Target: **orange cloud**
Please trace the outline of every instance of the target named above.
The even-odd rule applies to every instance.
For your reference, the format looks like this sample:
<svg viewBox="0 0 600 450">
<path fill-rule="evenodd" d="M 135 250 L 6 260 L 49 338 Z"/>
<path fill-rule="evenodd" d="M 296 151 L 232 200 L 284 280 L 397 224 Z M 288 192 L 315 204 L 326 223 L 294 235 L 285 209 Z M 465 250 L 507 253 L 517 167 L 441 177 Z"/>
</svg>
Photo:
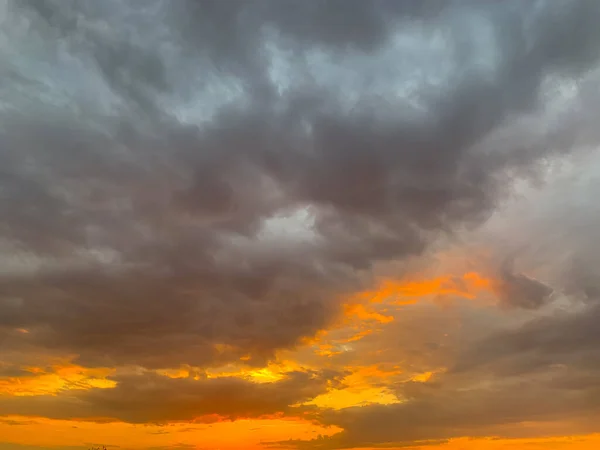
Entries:
<svg viewBox="0 0 600 450">
<path fill-rule="evenodd" d="M 450 276 L 444 276 L 428 279 L 416 279 L 408 281 L 383 280 L 377 290 L 361 292 L 358 296 L 359 298 L 368 299 L 370 303 L 390 303 L 398 305 L 409 304 L 415 303 L 420 298 L 430 296 L 455 296 L 469 299 L 473 299 L 482 291 L 489 291 L 493 285 L 492 281 L 475 272 L 468 272 L 460 277 Z"/>
<path fill-rule="evenodd" d="M 385 324 L 393 321 L 393 317 L 385 315 L 373 310 L 371 310 L 363 304 L 359 303 L 353 304 L 347 304 L 345 307 L 345 314 L 346 318 L 351 318 L 354 316 L 361 321 L 373 321 L 378 323 Z"/>
<path fill-rule="evenodd" d="M 387 326 L 394 322 L 394 314 L 399 307 L 416 303 L 428 297 L 433 297 L 437 299 L 451 296 L 469 299 L 474 299 L 483 293 L 493 292 L 494 281 L 477 272 L 471 271 L 459 276 L 447 275 L 429 278 L 415 276 L 409 280 L 382 280 L 376 289 L 360 292 L 350 297 L 344 304 L 340 318 L 330 328 L 321 330 L 312 337 L 303 339 L 299 346 L 312 348 L 313 354 L 321 357 L 332 358 L 353 350 L 353 344 L 368 336 L 378 332 Z M 294 351 L 289 356 L 294 359 Z"/>
<path fill-rule="evenodd" d="M 345 367 L 345 370 L 350 373 L 341 381 L 342 387 L 330 390 L 310 401 L 305 403 L 305 405 L 313 405 L 321 408 L 340 409 L 355 406 L 361 406 L 371 404 L 392 404 L 400 401 L 396 395 L 390 391 L 385 386 L 393 378 L 403 372 L 399 366 L 369 365 L 371 366 L 349 367 Z"/>
<path fill-rule="evenodd" d="M 433 372 L 429 371 L 430 372 L 426 372 L 419 374 L 415 375 L 411 377 L 411 381 L 416 382 L 425 383 L 430 380 L 433 375 Z"/>
<path fill-rule="evenodd" d="M 115 382 L 106 378 L 114 373 L 114 369 L 106 368 L 87 368 L 66 362 L 60 362 L 47 368 L 39 367 L 23 367 L 24 376 L 17 376 L 0 378 L 0 395 L 28 396 L 45 395 L 54 395 L 66 390 L 82 390 L 96 388 L 110 388 L 115 386 Z"/>
</svg>

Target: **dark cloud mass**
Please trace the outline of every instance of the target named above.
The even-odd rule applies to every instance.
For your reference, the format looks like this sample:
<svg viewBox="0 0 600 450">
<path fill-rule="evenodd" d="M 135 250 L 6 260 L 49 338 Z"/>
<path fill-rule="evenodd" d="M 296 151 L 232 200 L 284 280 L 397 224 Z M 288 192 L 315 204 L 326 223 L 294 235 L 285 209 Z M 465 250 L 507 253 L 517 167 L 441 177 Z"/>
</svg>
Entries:
<svg viewBox="0 0 600 450">
<path fill-rule="evenodd" d="M 507 306 L 513 306 L 528 309 L 535 309 L 540 307 L 550 300 L 552 292 L 552 288 L 537 280 L 531 278 L 524 274 L 514 272 L 510 267 L 511 263 L 507 261 L 502 268 L 497 285 L 496 292 L 501 302 Z"/>
<path fill-rule="evenodd" d="M 600 3 L 596 1 L 241 1 L 38 1 L 1 2 L 0 67 L 0 343 L 17 351 L 60 351 L 77 355 L 85 365 L 135 364 L 151 368 L 189 364 L 199 366 L 238 359 L 249 352 L 257 364 L 326 326 L 337 313 L 340 299 L 370 277 L 373 264 L 420 254 L 438 235 L 483 222 L 509 190 L 513 177 L 536 170 L 548 158 L 596 143 L 596 106 L 577 98 L 568 105 L 549 106 L 547 85 L 587 81 L 594 73 L 600 49 Z M 528 309 L 543 305 L 550 291 L 534 280 L 507 271 L 504 286 L 507 301 Z M 524 131 L 519 120 L 554 119 Z M 30 330 L 15 338 L 15 328 Z M 96 399 L 109 404 L 118 398 Z"/>
<path fill-rule="evenodd" d="M 0 401 L 0 414 L 7 414 L 28 416 L 33 415 L 61 419 L 85 419 L 93 421 L 119 420 L 130 423 L 161 423 L 194 420 L 214 421 L 258 417 L 277 414 L 301 414 L 302 410 L 290 406 L 310 399 L 324 392 L 328 386 L 336 386 L 338 373 L 325 372 L 291 372 L 282 381 L 259 384 L 233 377 L 210 379 L 202 375 L 175 379 L 151 373 L 119 375 L 111 378 L 118 384 L 115 389 L 98 389 L 60 394 L 56 396 L 44 395 L 6 398 Z"/>
</svg>

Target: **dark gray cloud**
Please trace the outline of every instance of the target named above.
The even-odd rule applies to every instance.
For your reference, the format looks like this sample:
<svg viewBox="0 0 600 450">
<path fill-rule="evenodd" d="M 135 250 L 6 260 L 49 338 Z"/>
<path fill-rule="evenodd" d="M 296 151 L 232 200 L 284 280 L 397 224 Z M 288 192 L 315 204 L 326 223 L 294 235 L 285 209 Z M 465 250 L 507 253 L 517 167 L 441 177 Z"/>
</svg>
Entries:
<svg viewBox="0 0 600 450">
<path fill-rule="evenodd" d="M 201 374 L 195 377 L 181 378 L 171 378 L 150 372 L 139 374 L 120 375 L 110 378 L 117 383 L 116 388 L 65 391 L 54 396 L 46 395 L 23 397 L 1 397 L 0 402 L 0 414 L 47 417 L 57 419 L 81 419 L 104 422 L 112 420 L 133 423 L 161 423 L 200 420 L 233 420 L 241 418 L 256 418 L 275 414 L 302 415 L 305 410 L 291 406 L 310 399 L 339 384 L 340 374 L 333 371 L 311 372 L 290 372 L 280 381 L 258 384 L 237 377 L 207 378 Z"/>
<path fill-rule="evenodd" d="M 535 169 L 537 162 L 595 140 L 596 109 L 585 101 L 569 113 L 580 120 L 537 127 L 526 145 L 509 137 L 521 116 L 546 118 L 546 80 L 574 82 L 592 73 L 598 58 L 600 4 L 584 0 L 567 2 L 353 2 L 246 2 L 82 1 L 6 2 L 2 9 L 1 51 L 0 208 L 1 218 L 0 339 L 17 349 L 38 347 L 78 354 L 82 364 L 136 364 L 153 367 L 232 360 L 251 352 L 257 363 L 325 326 L 335 316 L 340 296 L 368 278 L 373 264 L 420 253 L 436 235 L 485 220 L 510 185 L 512 175 Z M 526 298 L 539 302 L 540 295 L 528 279 Z M 27 328 L 31 332 L 16 340 L 13 328 Z M 565 135 L 558 147 L 540 144 Z M 523 290 L 525 281 L 514 274 L 510 280 Z M 583 130 L 584 142 L 571 138 Z"/>
<path fill-rule="evenodd" d="M 521 273 L 514 273 L 511 267 L 512 263 L 507 261 L 503 266 L 500 272 L 495 288 L 495 292 L 498 296 L 500 301 L 507 306 L 518 307 L 528 309 L 535 309 L 541 307 L 550 300 L 553 289 L 540 281 L 531 278 Z"/>
<path fill-rule="evenodd" d="M 525 375 L 551 369 L 556 366 L 568 367 L 576 379 L 580 371 L 592 371 L 596 373 L 600 368 L 600 359 L 598 355 L 598 348 L 600 344 L 600 332 L 596 325 L 600 315 L 600 305 L 596 301 L 589 305 L 570 305 L 564 309 L 530 321 L 519 327 L 512 327 L 493 333 L 471 348 L 459 359 L 456 369 L 459 372 L 471 371 L 482 368 L 488 371 Z"/>
</svg>

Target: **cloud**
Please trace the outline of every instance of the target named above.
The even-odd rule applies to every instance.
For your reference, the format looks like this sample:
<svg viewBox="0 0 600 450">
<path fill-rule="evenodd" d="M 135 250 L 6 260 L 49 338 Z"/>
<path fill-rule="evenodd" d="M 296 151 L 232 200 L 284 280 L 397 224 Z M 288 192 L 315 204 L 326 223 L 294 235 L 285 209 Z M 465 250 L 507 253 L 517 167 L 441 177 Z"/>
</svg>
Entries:
<svg viewBox="0 0 600 450">
<path fill-rule="evenodd" d="M 492 436 L 518 437 L 520 431 L 514 429 L 522 422 L 532 422 L 532 428 L 543 429 L 543 424 L 564 418 L 566 413 L 572 420 L 583 420 L 598 413 L 597 386 L 578 390 L 546 385 L 542 379 L 542 387 L 536 386 L 541 380 L 527 380 L 529 381 L 497 383 L 490 387 L 477 387 L 469 389 L 453 389 L 442 384 L 430 384 L 416 383 L 419 387 L 411 390 L 412 386 L 405 386 L 411 397 L 403 403 L 391 405 L 374 405 L 324 413 L 324 421 L 342 427 L 345 431 L 331 437 L 312 441 L 288 443 L 299 448 L 357 448 L 370 446 L 385 445 L 401 447 L 464 436 L 477 437 Z M 532 430 L 521 430 L 521 437 L 526 437 Z M 547 395 L 551 388 L 554 395 Z"/>
<path fill-rule="evenodd" d="M 508 438 L 572 435 L 597 431 L 595 419 L 599 413 L 600 399 L 598 344 L 599 297 L 595 293 L 597 275 L 597 209 L 593 200 L 598 190 L 597 156 L 557 170 L 553 183 L 540 192 L 529 190 L 479 231 L 484 237 L 475 244 L 487 243 L 493 257 L 514 256 L 498 269 L 494 259 L 489 274 L 500 275 L 491 279 L 489 286 L 505 308 L 498 310 L 481 299 L 456 301 L 449 307 L 441 308 L 433 302 L 422 302 L 402 306 L 395 315 L 395 324 L 378 335 L 365 337 L 358 345 L 364 345 L 354 356 L 363 363 L 375 356 L 366 350 L 375 348 L 384 353 L 387 361 L 403 361 L 402 367 L 409 374 L 413 371 L 436 371 L 426 382 L 413 382 L 401 377 L 390 383 L 401 402 L 390 405 L 376 405 L 321 412 L 321 421 L 345 429 L 337 435 L 313 440 L 276 443 L 294 448 L 358 448 L 382 446 L 409 447 L 464 437 L 493 436 L 497 439 Z M 542 283 L 516 271 L 517 260 L 521 267 L 540 275 L 555 287 L 554 291 Z M 450 257 L 444 264 L 461 266 Z M 545 297 L 552 292 L 552 301 Z"/>
<path fill-rule="evenodd" d="M 0 413 L 21 416 L 37 416 L 55 419 L 77 419 L 106 422 L 111 420 L 132 423 L 161 423 L 200 420 L 235 420 L 241 418 L 257 418 L 272 415 L 303 415 L 304 409 L 290 406 L 311 399 L 338 383 L 340 375 L 333 371 L 307 372 L 289 372 L 281 381 L 258 383 L 235 377 L 208 378 L 202 377 L 171 378 L 151 372 L 119 375 L 107 378 L 117 384 L 112 388 L 92 388 L 79 391 L 65 391 L 52 395 L 1 397 L 0 402 Z"/>
<path fill-rule="evenodd" d="M 429 442 L 468 436 L 473 437 L 495 436 L 509 438 L 592 432 L 598 427 L 590 420 L 600 412 L 600 393 L 597 334 L 598 306 L 594 305 L 578 312 L 565 312 L 525 322 L 521 327 L 489 333 L 482 338 L 474 323 L 463 316 L 460 336 L 463 346 L 449 370 L 435 373 L 426 380 L 395 381 L 395 392 L 401 402 L 387 405 L 370 405 L 336 410 L 324 410 L 318 414 L 322 424 L 340 426 L 344 431 L 330 437 L 306 441 L 293 441 L 280 443 L 295 448 L 358 448 L 378 446 L 408 447 Z M 431 365 L 436 355 L 428 355 L 424 358 Z M 445 362 L 453 358 L 446 353 L 440 361 Z M 520 427 L 525 421 L 529 427 Z"/>
<path fill-rule="evenodd" d="M 380 266 L 423 254 L 441 236 L 449 239 L 487 220 L 515 188 L 515 181 L 541 174 L 557 158 L 580 155 L 598 143 L 597 70 L 600 46 L 600 5 L 596 0 L 521 2 L 287 1 L 189 1 L 169 2 L 154 0 L 142 3 L 113 1 L 4 1 L 0 9 L 0 217 L 0 343 L 13 354 L 73 354 L 83 366 L 208 367 L 245 359 L 257 366 L 335 323 L 347 295 L 371 284 Z M 289 405 L 318 395 L 328 383 L 301 373 L 275 384 L 255 386 L 240 380 L 176 380 L 147 375 L 117 379 L 117 388 L 50 397 L 2 399 L 4 411 L 71 417 L 108 416 L 131 422 L 183 420 L 211 412 L 232 417 L 287 411 Z M 519 384 L 463 392 L 463 375 L 455 374 L 457 385 L 406 384 L 416 398 L 402 404 L 341 410 L 322 419 L 346 428 L 331 447 L 444 438 L 538 415 L 550 418 L 562 412 L 585 413 L 583 390 L 550 398 L 544 385 L 527 384 L 526 395 L 516 395 Z M 569 363 L 567 347 L 576 347 L 589 356 L 596 336 L 590 326 L 598 308 L 590 304 L 586 313 L 570 313 L 527 323 L 464 352 L 471 369 L 503 355 L 520 362 L 530 350 L 543 360 L 557 353 Z M 498 292 L 503 303 L 532 314 L 548 306 L 549 287 L 508 268 L 502 274 Z M 582 291 L 591 304 L 595 285 L 592 251 L 580 251 L 570 274 L 547 281 L 562 294 Z M 424 337 L 414 349 L 430 348 L 424 359 L 434 353 Z M 431 370 L 429 359 L 419 369 Z M 217 402 L 216 392 L 230 402 Z"/>
<path fill-rule="evenodd" d="M 411 447 L 467 436 L 472 437 L 494 436 L 504 438 L 551 436 L 594 432 L 597 428 L 593 420 L 600 412 L 600 367 L 598 355 L 598 327 L 600 304 L 598 299 L 587 296 L 583 302 L 577 297 L 561 298 L 553 305 L 536 306 L 525 314 L 518 308 L 507 309 L 502 315 L 488 306 L 475 306 L 467 301 L 454 305 L 451 310 L 442 310 L 432 302 L 403 306 L 398 314 L 399 326 L 386 329 L 380 336 L 366 337 L 360 344 L 386 352 L 388 360 L 405 361 L 402 367 L 408 372 L 416 370 L 433 371 L 431 375 L 419 381 L 417 377 L 395 379 L 391 385 L 400 401 L 394 404 L 345 408 L 337 411 L 325 410 L 318 414 L 322 424 L 339 426 L 343 431 L 335 435 L 307 441 L 298 440 L 276 443 L 294 448 L 358 448 L 378 446 Z"/>
<path fill-rule="evenodd" d="M 467 351 L 461 358 L 457 367 L 458 371 L 473 370 L 483 366 L 497 372 L 501 371 L 516 374 L 527 374 L 556 367 L 571 367 L 573 377 L 577 379 L 578 371 L 596 371 L 600 369 L 600 361 L 597 356 L 598 331 L 595 324 L 600 315 L 600 304 L 596 301 L 590 305 L 575 307 L 571 305 L 571 310 L 565 310 L 531 320 L 519 327 L 511 327 L 493 333 Z"/>
<path fill-rule="evenodd" d="M 533 309 L 541 307 L 549 300 L 554 289 L 537 280 L 531 278 L 523 274 L 513 272 L 508 264 L 504 265 L 501 270 L 500 277 L 495 284 L 494 290 L 499 299 L 504 305 L 529 309 Z"/>
</svg>

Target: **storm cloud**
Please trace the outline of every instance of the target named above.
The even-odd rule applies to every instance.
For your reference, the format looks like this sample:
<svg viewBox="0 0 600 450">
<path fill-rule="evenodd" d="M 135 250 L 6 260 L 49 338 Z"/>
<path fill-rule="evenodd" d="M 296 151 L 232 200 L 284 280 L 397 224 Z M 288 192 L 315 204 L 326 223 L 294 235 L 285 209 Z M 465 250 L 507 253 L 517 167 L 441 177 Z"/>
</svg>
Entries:
<svg viewBox="0 0 600 450">
<path fill-rule="evenodd" d="M 480 141 L 521 114 L 537 112 L 544 80 L 550 76 L 579 77 L 597 61 L 597 2 L 500 3 L 439 3 L 353 2 L 342 7 L 333 2 L 292 2 L 285 8 L 275 2 L 180 2 L 173 9 L 163 2 L 44 2 L 8 2 L 3 6 L 4 39 L 16 43 L 1 50 L 4 63 L 2 154 L 3 227 L 2 327 L 31 327 L 34 344 L 62 347 L 92 361 L 100 355 L 118 362 L 125 358 L 143 364 L 197 363 L 212 359 L 210 346 L 219 343 L 264 356 L 322 328 L 336 312 L 335 297 L 355 284 L 373 263 L 418 254 L 437 233 L 480 222 L 490 212 L 513 171 L 548 155 L 513 146 L 502 152 L 475 152 Z M 297 232 L 290 230 L 283 217 L 296 217 Z M 179 362 L 168 356 L 167 347 L 177 347 Z M 157 344 L 166 351 L 145 353 Z"/>
<path fill-rule="evenodd" d="M 586 155 L 599 144 L 598 67 L 600 56 L 600 4 L 597 0 L 547 1 L 402 1 L 390 0 L 120 1 L 0 1 L 0 346 L 12 354 L 69 353 L 83 366 L 202 367 L 240 361 L 260 367 L 280 350 L 293 348 L 336 321 L 346 296 L 373 284 L 380 267 L 424 255 L 433 245 L 484 224 L 524 180 L 544 183 L 547 167 L 557 160 Z M 529 351 L 570 365 L 573 346 L 590 356 L 598 347 L 596 285 L 587 233 L 572 241 L 574 253 L 562 257 L 548 284 L 504 266 L 494 292 L 510 314 L 546 312 L 557 298 L 584 296 L 588 301 L 568 303 L 584 309 L 519 322 L 464 350 L 451 377 L 462 378 L 460 366 L 475 371 L 507 354 L 514 371 Z M 454 385 L 448 392 L 435 390 L 405 404 L 335 413 L 320 419 L 347 429 L 334 446 L 448 438 L 475 416 L 506 424 L 509 409 L 523 409 L 529 400 L 550 417 L 562 400 L 505 397 L 503 391 L 467 394 Z M 184 402 L 167 409 L 188 412 L 155 417 L 143 384 L 120 378 L 116 389 L 82 394 L 96 414 L 110 413 L 124 421 L 185 420 L 192 414 L 220 413 L 216 404 L 192 409 L 215 385 L 157 378 L 154 389 L 190 391 Z M 321 392 L 300 374 L 291 378 L 293 396 L 260 388 L 252 399 L 239 400 L 255 414 L 280 411 Z M 131 393 L 141 410 L 118 413 L 122 391 Z M 579 413 L 586 412 L 581 391 L 561 403 Z M 399 420 L 405 424 L 397 433 L 380 429 Z M 456 409 L 424 413 L 454 403 Z M 368 429 L 382 432 L 378 438 L 362 434 Z M 238 385 L 213 392 L 250 389 Z M 484 411 L 492 403 L 500 410 Z"/>
</svg>

